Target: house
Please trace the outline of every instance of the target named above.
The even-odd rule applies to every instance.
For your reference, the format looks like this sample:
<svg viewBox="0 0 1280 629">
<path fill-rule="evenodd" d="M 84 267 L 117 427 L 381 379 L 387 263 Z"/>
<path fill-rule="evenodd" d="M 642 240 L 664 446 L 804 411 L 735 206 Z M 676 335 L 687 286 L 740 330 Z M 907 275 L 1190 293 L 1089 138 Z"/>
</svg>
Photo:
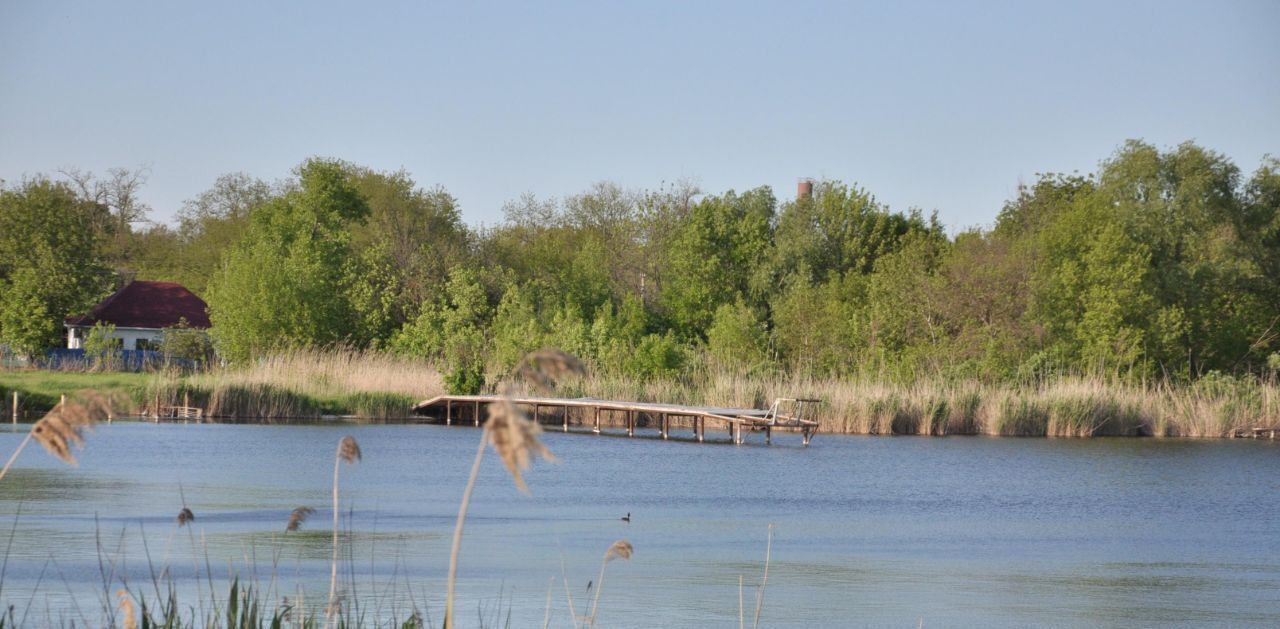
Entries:
<svg viewBox="0 0 1280 629">
<path fill-rule="evenodd" d="M 169 282 L 133 281 L 94 307 L 88 314 L 65 318 L 68 349 L 83 349 L 83 340 L 96 323 L 115 325 L 114 337 L 120 339 L 122 350 L 156 350 L 163 337 L 163 329 L 178 326 L 183 319 L 190 328 L 207 329 L 211 326 L 205 302 L 180 284 Z"/>
</svg>

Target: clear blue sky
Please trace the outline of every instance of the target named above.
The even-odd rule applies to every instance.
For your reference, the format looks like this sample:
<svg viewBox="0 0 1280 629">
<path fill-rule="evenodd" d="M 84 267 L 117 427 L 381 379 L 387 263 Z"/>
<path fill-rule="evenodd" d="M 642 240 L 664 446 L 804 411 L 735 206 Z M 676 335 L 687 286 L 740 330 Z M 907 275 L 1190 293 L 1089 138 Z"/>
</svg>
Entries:
<svg viewBox="0 0 1280 629">
<path fill-rule="evenodd" d="M 572 3 L 70 2 L 8 0 L 0 4 L 0 177 L 10 181 L 71 166 L 92 170 L 151 164 L 145 196 L 162 222 L 224 172 L 243 171 L 267 179 L 279 178 L 309 155 L 338 157 L 378 169 L 406 168 L 423 186 L 443 185 L 458 198 L 468 223 L 497 222 L 502 203 L 526 192 L 562 198 L 603 179 L 641 188 L 690 177 L 711 193 L 771 184 L 780 198 L 792 196 L 797 176 L 832 178 L 861 184 L 895 209 L 936 209 L 951 228 L 989 223 L 1019 183 L 1043 171 L 1091 171 L 1126 138 L 1142 138 L 1165 148 L 1189 139 L 1226 154 L 1249 173 L 1266 153 L 1280 154 L 1280 2 L 899 3 L 595 2 Z"/>
</svg>

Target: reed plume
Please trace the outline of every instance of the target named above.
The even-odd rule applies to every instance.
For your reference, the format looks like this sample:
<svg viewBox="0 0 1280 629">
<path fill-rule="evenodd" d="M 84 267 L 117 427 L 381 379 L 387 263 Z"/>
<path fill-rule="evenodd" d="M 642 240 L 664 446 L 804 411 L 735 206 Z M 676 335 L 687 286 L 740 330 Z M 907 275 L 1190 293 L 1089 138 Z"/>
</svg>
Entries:
<svg viewBox="0 0 1280 629">
<path fill-rule="evenodd" d="M 37 422 L 16 449 L 0 472 L 0 480 L 4 477 L 21 452 L 32 439 L 36 440 L 51 454 L 68 465 L 78 465 L 72 451 L 72 446 L 84 447 L 83 431 L 91 428 L 99 421 L 111 416 L 113 406 L 119 406 L 119 396 L 107 395 L 94 391 L 79 392 L 73 399 L 62 401 Z"/>
<path fill-rule="evenodd" d="M 350 465 L 360 461 L 362 457 L 360 448 L 354 437 L 347 435 L 340 442 L 337 455 L 340 460 Z"/>
<path fill-rule="evenodd" d="M 339 472 L 341 463 L 345 462 L 349 465 L 353 465 L 361 460 L 362 454 L 359 446 L 353 436 L 347 435 L 340 440 L 335 457 L 333 485 L 333 513 L 331 579 L 328 603 L 326 610 L 326 625 L 332 619 L 337 607 L 337 593 L 336 589 L 338 556 L 339 504 Z"/>
<path fill-rule="evenodd" d="M 589 626 L 594 627 L 596 623 L 596 619 L 597 609 L 604 581 L 606 569 L 609 562 L 616 558 L 620 558 L 625 560 L 629 560 L 633 553 L 633 547 L 628 541 L 622 540 L 618 540 L 612 544 L 606 552 L 603 557 L 601 570 L 596 585 L 596 593 L 593 602 L 590 614 Z"/>
<path fill-rule="evenodd" d="M 523 479 L 522 472 L 530 467 L 532 458 L 539 456 L 550 462 L 556 462 L 554 455 L 540 441 L 538 436 L 543 432 L 541 426 L 530 419 L 507 399 L 503 399 L 492 411 L 484 426 L 484 431 L 497 454 L 512 477 L 518 489 L 527 494 L 529 490 Z"/>
<path fill-rule="evenodd" d="M 180 528 L 196 519 L 192 511 L 188 507 L 183 507 L 177 517 L 177 522 Z"/>
<path fill-rule="evenodd" d="M 131 598 L 126 590 L 121 589 L 116 592 L 119 599 L 118 608 L 123 618 L 122 625 L 123 629 L 136 629 L 136 620 L 135 609 Z"/>
<path fill-rule="evenodd" d="M 516 368 L 513 375 L 517 378 L 533 385 L 536 390 L 546 392 L 553 390 L 558 382 L 568 375 L 584 376 L 586 372 L 583 362 L 575 356 L 554 348 L 546 348 L 526 355 Z"/>
<path fill-rule="evenodd" d="M 314 513 L 314 509 L 307 506 L 299 506 L 293 510 L 288 521 L 286 532 L 295 532 L 299 530 L 302 524 L 306 521 L 308 517 Z"/>
</svg>

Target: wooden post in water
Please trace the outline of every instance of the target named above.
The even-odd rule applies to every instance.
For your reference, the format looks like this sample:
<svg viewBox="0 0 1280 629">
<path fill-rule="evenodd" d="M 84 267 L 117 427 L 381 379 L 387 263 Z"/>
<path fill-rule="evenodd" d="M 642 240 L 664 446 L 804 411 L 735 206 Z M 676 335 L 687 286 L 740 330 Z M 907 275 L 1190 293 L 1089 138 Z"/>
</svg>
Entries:
<svg viewBox="0 0 1280 629">
<path fill-rule="evenodd" d="M 669 417 L 667 413 L 662 413 L 660 421 L 661 421 L 661 435 L 664 440 L 668 439 Z"/>
<path fill-rule="evenodd" d="M 695 430 L 698 443 L 704 441 L 704 434 L 705 418 L 699 417 L 695 417 L 694 421 L 695 423 Z"/>
<path fill-rule="evenodd" d="M 480 424 L 480 402 L 477 400 L 474 404 L 474 409 L 475 413 L 474 418 L 474 423 L 477 428 Z"/>
<path fill-rule="evenodd" d="M 772 426 L 766 426 L 765 429 L 766 441 L 766 445 L 771 445 L 771 434 Z"/>
<path fill-rule="evenodd" d="M 593 432 L 596 434 L 600 434 L 600 410 L 601 410 L 599 406 L 594 406 L 594 425 Z"/>
<path fill-rule="evenodd" d="M 452 400 L 446 400 L 446 425 L 451 427 L 451 412 Z"/>
<path fill-rule="evenodd" d="M 742 444 L 741 429 L 740 423 L 736 422 L 730 422 L 730 430 L 732 439 L 736 445 Z"/>
<path fill-rule="evenodd" d="M 627 432 L 629 437 L 634 436 L 634 429 L 635 425 L 634 416 L 634 411 L 630 410 L 626 410 L 627 422 Z"/>
<path fill-rule="evenodd" d="M 563 432 L 567 433 L 569 430 L 569 408 L 567 405 L 563 407 Z"/>
</svg>

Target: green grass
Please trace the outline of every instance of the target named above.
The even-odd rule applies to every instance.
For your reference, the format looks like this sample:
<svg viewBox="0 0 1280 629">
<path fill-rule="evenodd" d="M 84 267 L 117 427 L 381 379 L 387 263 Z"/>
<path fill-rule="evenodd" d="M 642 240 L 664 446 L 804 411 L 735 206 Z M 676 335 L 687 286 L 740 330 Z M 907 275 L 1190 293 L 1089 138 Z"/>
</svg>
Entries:
<svg viewBox="0 0 1280 629">
<path fill-rule="evenodd" d="M 20 406 L 25 413 L 45 412 L 57 404 L 63 394 L 70 395 L 83 389 L 93 389 L 104 392 L 122 392 L 135 400 L 140 400 L 152 377 L 147 373 L 16 370 L 12 371 L 0 371 L 0 407 L 6 411 L 6 419 L 11 412 L 12 394 L 16 389 L 20 396 Z"/>
</svg>

